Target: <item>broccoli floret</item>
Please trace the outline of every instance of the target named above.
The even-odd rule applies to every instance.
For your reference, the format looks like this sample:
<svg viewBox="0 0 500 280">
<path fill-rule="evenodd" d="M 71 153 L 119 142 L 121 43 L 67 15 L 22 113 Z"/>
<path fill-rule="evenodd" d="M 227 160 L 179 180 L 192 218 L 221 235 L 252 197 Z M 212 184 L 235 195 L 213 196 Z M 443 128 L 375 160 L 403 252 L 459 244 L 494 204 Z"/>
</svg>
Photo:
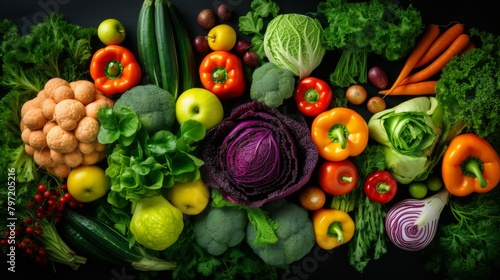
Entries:
<svg viewBox="0 0 500 280">
<path fill-rule="evenodd" d="M 171 93 L 156 85 L 149 84 L 147 85 L 138 85 L 128 90 L 120 96 L 114 105 L 113 110 L 117 111 L 120 108 L 125 106 L 131 108 L 138 116 L 141 124 L 151 135 L 160 130 L 169 130 L 173 127 L 175 120 L 175 101 Z"/>
<path fill-rule="evenodd" d="M 273 63 L 268 62 L 255 69 L 252 75 L 252 80 L 250 88 L 250 95 L 251 99 L 256 100 L 265 104 L 270 107 L 277 107 L 283 104 L 284 100 L 293 96 L 295 84 L 295 77 L 292 71 L 282 68 L 280 68 Z"/>
<path fill-rule="evenodd" d="M 192 222 L 195 240 L 198 245 L 206 250 L 210 254 L 216 256 L 223 254 L 228 248 L 235 246 L 241 243 L 245 236 L 245 228 L 248 222 L 246 211 L 238 207 L 213 207 L 209 205 L 204 211 L 193 217 Z"/>
<path fill-rule="evenodd" d="M 269 203 L 262 207 L 269 213 L 270 218 L 274 220 L 278 225 L 276 232 L 278 239 L 277 243 L 264 245 L 256 245 L 255 241 L 257 233 L 256 228 L 250 223 L 247 225 L 246 238 L 247 243 L 260 258 L 266 263 L 270 265 L 287 265 L 302 258 L 311 250 L 315 243 L 315 239 L 313 226 L 306 209 L 284 199 L 280 199 Z"/>
</svg>

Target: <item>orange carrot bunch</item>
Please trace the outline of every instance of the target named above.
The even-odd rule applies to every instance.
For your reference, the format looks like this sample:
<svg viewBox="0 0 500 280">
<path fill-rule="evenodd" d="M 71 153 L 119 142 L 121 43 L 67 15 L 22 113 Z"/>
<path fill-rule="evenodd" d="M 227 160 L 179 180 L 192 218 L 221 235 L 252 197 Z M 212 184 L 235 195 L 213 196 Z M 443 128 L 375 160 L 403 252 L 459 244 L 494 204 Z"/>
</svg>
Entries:
<svg viewBox="0 0 500 280">
<path fill-rule="evenodd" d="M 419 95 L 436 94 L 435 87 L 437 81 L 428 79 L 439 73 L 448 62 L 455 56 L 460 54 L 474 46 L 468 34 L 464 33 L 464 26 L 460 23 L 456 23 L 449 27 L 442 34 L 438 25 L 432 24 L 428 25 L 417 44 L 408 57 L 403 67 L 390 89 L 379 91 L 380 94 L 389 95 Z M 422 67 L 423 68 L 413 73 L 410 72 Z"/>
</svg>

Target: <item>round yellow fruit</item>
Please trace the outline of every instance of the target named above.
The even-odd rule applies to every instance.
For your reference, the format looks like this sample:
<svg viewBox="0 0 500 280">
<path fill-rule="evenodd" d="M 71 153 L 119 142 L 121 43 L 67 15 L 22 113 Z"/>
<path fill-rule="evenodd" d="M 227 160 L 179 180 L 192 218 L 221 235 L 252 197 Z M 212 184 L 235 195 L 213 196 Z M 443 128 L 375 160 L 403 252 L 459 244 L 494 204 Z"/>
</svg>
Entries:
<svg viewBox="0 0 500 280">
<path fill-rule="evenodd" d="M 230 51 L 235 45 L 237 40 L 237 36 L 236 32 L 234 28 L 227 24 L 219 24 L 212 28 L 209 32 L 206 37 L 209 47 L 214 51 Z"/>
<path fill-rule="evenodd" d="M 182 183 L 178 182 L 174 184 L 169 193 L 168 198 L 172 205 L 173 205 L 181 210 L 181 212 L 187 215 L 196 215 L 202 212 L 207 206 L 209 202 L 210 198 L 210 192 L 209 187 L 200 179 L 196 180 L 196 181 L 188 183 Z"/>
<path fill-rule="evenodd" d="M 71 170 L 67 179 L 67 190 L 75 200 L 82 202 L 90 202 L 98 199 L 102 197 L 106 194 L 109 189 L 109 179 L 102 168 L 96 165 L 89 165 L 87 166 L 80 166 Z"/>
</svg>

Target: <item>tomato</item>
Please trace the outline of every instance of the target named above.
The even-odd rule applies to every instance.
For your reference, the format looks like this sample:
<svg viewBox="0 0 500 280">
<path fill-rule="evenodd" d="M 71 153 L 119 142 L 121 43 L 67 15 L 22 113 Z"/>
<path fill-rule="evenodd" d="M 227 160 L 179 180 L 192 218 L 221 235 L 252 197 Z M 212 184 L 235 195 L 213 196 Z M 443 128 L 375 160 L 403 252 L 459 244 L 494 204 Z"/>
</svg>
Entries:
<svg viewBox="0 0 500 280">
<path fill-rule="evenodd" d="M 324 206 L 326 199 L 326 195 L 324 191 L 320 188 L 316 186 L 309 186 L 303 189 L 302 189 L 300 193 L 299 198 L 300 203 L 305 209 L 313 211 L 321 208 Z"/>
<path fill-rule="evenodd" d="M 334 195 L 340 195 L 348 193 L 353 190 L 356 186 L 358 181 L 358 172 L 356 167 L 352 161 L 346 159 L 341 161 L 325 161 L 320 165 L 318 174 L 319 178 L 319 184 L 322 189 L 327 193 Z"/>
<path fill-rule="evenodd" d="M 427 187 L 425 183 L 421 182 L 413 182 L 409 185 L 409 189 L 408 189 L 411 196 L 416 199 L 420 199 L 424 198 L 427 194 Z"/>
<path fill-rule="evenodd" d="M 346 94 L 346 99 L 352 104 L 357 105 L 361 104 L 366 100 L 367 96 L 367 92 L 365 88 L 361 85 L 357 84 L 353 85 L 351 85 L 346 91 L 345 96 Z"/>
</svg>

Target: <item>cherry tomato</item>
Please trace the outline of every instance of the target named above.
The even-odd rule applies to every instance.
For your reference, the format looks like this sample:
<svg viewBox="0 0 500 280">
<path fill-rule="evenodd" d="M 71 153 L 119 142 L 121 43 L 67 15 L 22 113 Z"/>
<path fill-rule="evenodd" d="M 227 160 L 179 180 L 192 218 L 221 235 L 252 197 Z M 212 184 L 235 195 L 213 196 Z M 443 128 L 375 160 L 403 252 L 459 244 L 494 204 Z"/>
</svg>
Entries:
<svg viewBox="0 0 500 280">
<path fill-rule="evenodd" d="M 301 190 L 301 192 L 299 196 L 300 203 L 305 209 L 313 211 L 321 208 L 324 206 L 326 199 L 326 195 L 324 191 L 320 188 L 316 186 L 309 186 Z"/>
<path fill-rule="evenodd" d="M 353 190 L 356 186 L 358 181 L 358 171 L 356 167 L 353 162 L 347 159 L 340 161 L 325 161 L 320 165 L 318 174 L 319 178 L 319 184 L 322 189 L 327 193 L 334 195 L 340 195 L 348 193 Z"/>
<path fill-rule="evenodd" d="M 353 85 L 351 85 L 346 91 L 345 96 L 346 94 L 346 99 L 352 104 L 357 105 L 361 104 L 366 100 L 367 96 L 367 92 L 365 88 L 361 85 L 357 84 Z"/>
</svg>

